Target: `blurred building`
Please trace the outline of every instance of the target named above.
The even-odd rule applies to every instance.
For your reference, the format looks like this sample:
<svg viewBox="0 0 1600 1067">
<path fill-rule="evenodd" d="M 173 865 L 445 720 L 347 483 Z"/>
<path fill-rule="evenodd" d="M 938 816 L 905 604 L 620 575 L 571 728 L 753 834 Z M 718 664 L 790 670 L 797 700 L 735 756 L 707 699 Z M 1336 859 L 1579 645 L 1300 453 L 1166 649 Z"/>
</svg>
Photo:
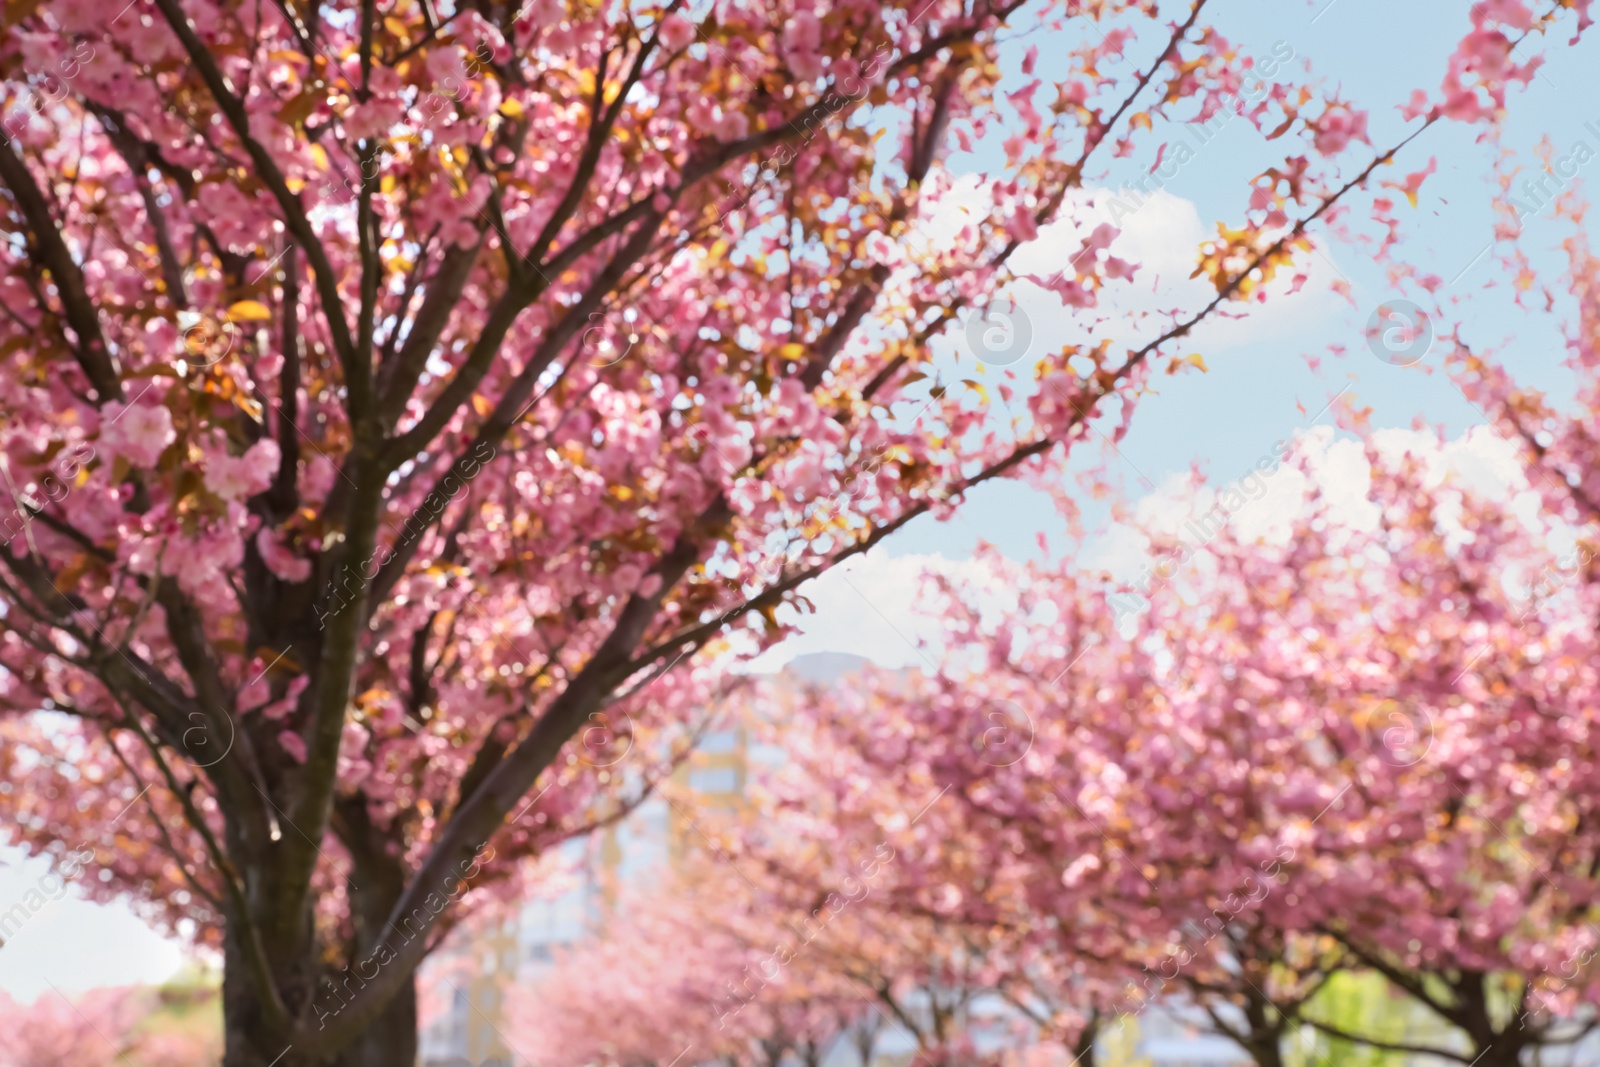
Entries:
<svg viewBox="0 0 1600 1067">
<path fill-rule="evenodd" d="M 506 989 L 513 980 L 535 978 L 552 963 L 557 948 L 580 940 L 600 927 L 618 885 L 633 883 L 677 861 L 695 837 L 694 810 L 737 808 L 742 802 L 752 754 L 743 728 L 709 730 L 672 779 L 695 795 L 693 810 L 653 796 L 620 822 L 592 836 L 566 842 L 561 853 L 576 882 L 557 896 L 529 900 L 510 918 L 457 944 L 447 944 L 425 970 L 421 982 L 438 982 L 445 996 L 445 1007 L 420 1034 L 420 1067 L 521 1067 L 527 1060 L 512 1047 L 501 1021 Z"/>
</svg>

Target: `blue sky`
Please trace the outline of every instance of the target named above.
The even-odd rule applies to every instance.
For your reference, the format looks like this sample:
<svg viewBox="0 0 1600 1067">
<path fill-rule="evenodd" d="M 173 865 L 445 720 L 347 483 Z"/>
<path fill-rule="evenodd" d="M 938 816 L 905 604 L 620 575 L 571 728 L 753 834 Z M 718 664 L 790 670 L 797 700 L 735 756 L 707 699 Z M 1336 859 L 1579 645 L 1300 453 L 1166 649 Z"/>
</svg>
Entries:
<svg viewBox="0 0 1600 1067">
<path fill-rule="evenodd" d="M 1402 297 L 1364 248 L 1334 241 L 1308 262 L 1311 280 L 1300 293 L 1264 306 L 1185 347 L 1204 352 L 1209 371 L 1162 379 L 1159 395 L 1144 397 L 1110 467 L 1132 500 L 1158 487 L 1167 493 L 1198 464 L 1214 487 L 1237 479 L 1280 440 L 1304 429 L 1344 389 L 1343 402 L 1372 407 L 1372 427 L 1410 427 L 1416 419 L 1456 437 L 1487 421 L 1441 372 L 1440 345 L 1414 367 L 1394 366 L 1375 357 L 1363 339 L 1367 321 L 1380 301 Z M 1442 121 L 1425 132 L 1378 176 L 1395 182 L 1437 160 L 1414 210 L 1396 195 L 1407 259 L 1443 278 L 1473 347 L 1492 345 L 1520 380 L 1561 397 L 1571 392 L 1559 314 L 1518 310 L 1489 245 L 1494 221 L 1489 181 L 1497 147 L 1477 140 L 1479 129 Z M 1352 168 L 1403 138 L 1420 120 L 1405 121 L 1397 107 L 1417 88 L 1435 92 L 1455 44 L 1467 30 L 1469 5 L 1458 0 L 1274 2 L 1213 0 L 1205 13 L 1243 55 L 1264 56 L 1281 40 L 1352 104 L 1369 110 L 1370 155 L 1352 148 Z M 1040 531 L 1059 549 L 1067 530 L 1047 496 L 1016 482 L 992 482 L 974 491 L 953 521 L 918 520 L 878 549 L 805 589 L 819 611 L 800 620 L 803 633 L 761 658 L 762 666 L 776 666 L 805 651 L 853 651 L 895 666 L 928 661 L 911 646 L 936 638 L 936 625 L 915 615 L 916 576 L 924 566 L 966 561 L 981 538 L 1017 559 L 1037 557 Z M 1280 161 L 1286 148 L 1235 118 L 1167 182 L 1158 197 L 1131 218 L 1113 253 L 1126 242 L 1193 265 L 1195 241 L 1213 236 L 1217 221 L 1238 222 L 1248 199 L 1250 178 Z M 1526 172 L 1541 168 L 1536 146 L 1548 136 L 1562 157 L 1579 138 L 1600 150 L 1600 137 L 1583 128 L 1592 120 L 1600 129 L 1600 71 L 1594 37 L 1568 48 L 1574 22 L 1570 14 L 1546 37 L 1523 44 L 1518 59 L 1538 49 L 1550 58 L 1541 74 L 1508 95 L 1509 115 L 1501 143 Z M 1176 135 L 1157 124 L 1152 141 L 1123 160 L 1100 158 L 1086 180 L 1110 189 L 1133 183 L 1155 163 L 1155 145 Z M 1527 223 L 1524 247 L 1546 279 L 1559 278 L 1566 260 L 1558 245 L 1568 231 L 1543 214 Z M 1122 533 L 1114 527 L 1084 547 L 1083 562 L 1130 578 L 1134 569 L 1112 543 Z M 1032 359 L 1062 342 L 1036 314 Z M 1107 502 L 1082 502 L 1089 525 L 1110 521 Z M 1157 332 L 1149 323 L 1117 339 L 1141 344 Z M 1327 286 L 1341 276 L 1351 284 L 1354 306 Z M 1038 245 L 1059 245 L 1063 262 L 1076 251 L 1077 243 L 1050 242 L 1048 230 Z M 1051 49 L 1042 42 L 1018 41 L 1014 61 L 1029 43 L 1040 43 L 1042 75 Z M 1358 216 L 1370 201 L 1357 194 L 1349 201 Z M 1182 280 L 1171 274 L 1162 291 L 1177 291 Z M 1329 344 L 1346 346 L 1344 358 L 1329 356 Z M 1129 52 L 1133 63 L 1143 68 L 1150 57 Z M 971 374 L 972 361 L 946 364 Z M 1188 6 L 1166 4 L 1180 18 Z M 1305 356 L 1322 357 L 1314 371 Z"/>
<path fill-rule="evenodd" d="M 1411 368 L 1394 367 L 1372 356 L 1362 340 L 1365 321 L 1377 303 L 1392 296 L 1382 270 L 1358 249 L 1336 244 L 1312 268 L 1312 282 L 1300 293 L 1244 323 L 1231 324 L 1203 350 L 1210 370 L 1163 380 L 1161 395 L 1144 398 L 1115 463 L 1131 496 L 1140 495 L 1142 479 L 1162 487 L 1200 463 L 1216 484 L 1231 481 L 1317 413 L 1341 389 L 1372 410 L 1375 427 L 1402 427 L 1419 418 L 1457 435 L 1484 421 L 1438 370 L 1438 352 Z M 1281 40 L 1370 114 L 1373 145 L 1387 148 L 1408 128 L 1395 108 L 1414 88 L 1437 89 L 1450 51 L 1466 29 L 1468 5 L 1460 0 L 1318 0 L 1211 0 L 1208 16 L 1246 55 L 1265 55 Z M 762 660 L 773 667 L 804 651 L 830 650 L 862 653 L 895 664 L 916 660 L 908 642 L 915 573 L 928 560 L 963 561 L 981 537 L 1019 558 L 1036 554 L 1035 534 L 1043 530 L 1059 542 L 1065 529 L 1046 498 L 1022 485 L 999 483 L 976 490 L 952 523 L 915 523 L 876 552 L 806 590 L 819 607 L 800 635 Z M 1474 343 L 1509 342 L 1500 354 L 1523 381 L 1561 392 L 1565 351 L 1553 316 L 1515 311 L 1505 287 L 1484 289 L 1498 271 L 1492 255 L 1479 258 L 1491 235 L 1488 178 L 1493 148 L 1475 142 L 1476 130 L 1441 122 L 1411 145 L 1388 176 L 1397 179 L 1437 158 L 1439 172 L 1426 182 L 1417 210 L 1400 207 L 1409 255 L 1455 285 Z M 166 977 L 180 964 L 180 952 L 141 924 L 126 908 L 90 905 L 73 894 L 49 905 L 0 950 L 0 988 L 27 999 L 54 986 L 66 991 Z M 1129 237 L 1154 253 L 1192 261 L 1195 234 L 1208 237 L 1217 221 L 1240 218 L 1252 176 L 1281 157 L 1282 142 L 1268 144 L 1247 123 L 1233 120 L 1166 184 L 1162 195 L 1130 221 Z M 1543 76 L 1511 96 L 1505 143 L 1527 169 L 1540 166 L 1534 146 L 1548 135 L 1563 154 L 1579 138 L 1600 146 L 1583 124 L 1600 120 L 1600 41 L 1594 36 L 1570 50 L 1571 14 L 1539 47 L 1551 56 Z M 1535 261 L 1553 278 L 1561 270 L 1560 230 L 1542 218 L 1528 225 Z M 42 862 L 21 863 L 0 865 L 0 908 L 20 899 L 46 870 Z M 1112 187 L 1134 180 L 1154 162 L 1154 145 L 1172 134 L 1158 129 L 1148 148 L 1122 160 L 1098 183 Z M 1313 371 L 1302 356 L 1325 355 L 1329 343 L 1343 343 L 1351 354 Z M 1048 74 L 1052 41 L 1014 42 L 1008 60 L 1014 67 L 1028 43 L 1041 46 L 1040 74 Z M 1328 292 L 1327 282 L 1342 274 L 1354 286 L 1355 308 Z M 1051 342 L 1051 323 L 1041 316 L 1036 343 Z M 1105 518 L 1104 505 L 1092 505 L 1088 514 Z"/>
<path fill-rule="evenodd" d="M 1364 344 L 1363 329 L 1376 304 L 1399 295 L 1364 250 L 1337 243 L 1310 261 L 1312 281 L 1302 292 L 1229 327 L 1229 344 L 1192 346 L 1205 353 L 1209 372 L 1164 379 L 1159 395 L 1143 398 L 1116 465 L 1136 496 L 1145 477 L 1158 484 L 1199 462 L 1214 478 L 1226 481 L 1248 468 L 1274 441 L 1301 426 L 1325 404 L 1347 386 L 1347 399 L 1373 407 L 1373 426 L 1406 426 L 1419 417 L 1454 435 L 1485 421 L 1440 371 L 1438 350 L 1414 367 L 1396 367 L 1374 357 Z M 1312 4 L 1256 1 L 1212 4 L 1207 10 L 1221 31 L 1248 55 L 1264 55 L 1283 40 L 1352 102 L 1370 110 L 1370 136 L 1375 148 L 1386 148 L 1415 128 L 1395 108 L 1414 88 L 1437 89 L 1450 50 L 1466 28 L 1468 4 L 1440 0 L 1401 4 L 1354 0 Z M 1399 206 L 1408 257 L 1447 281 L 1449 294 L 1462 296 L 1468 339 L 1479 344 L 1515 339 L 1501 354 L 1522 380 L 1560 393 L 1568 379 L 1556 316 L 1515 310 L 1506 285 L 1484 288 L 1499 274 L 1493 253 L 1482 255 L 1493 233 L 1487 181 L 1496 148 L 1475 142 L 1478 129 L 1443 121 L 1425 132 L 1379 175 L 1397 181 L 1436 158 L 1439 170 L 1425 182 L 1417 209 Z M 1600 118 L 1594 39 L 1568 49 L 1571 19 L 1544 44 L 1552 61 L 1527 90 L 1512 92 L 1505 142 L 1525 169 L 1540 167 L 1534 147 L 1548 135 L 1562 154 L 1580 137 L 1600 148 L 1583 123 Z M 1233 120 L 1166 184 L 1161 192 L 1192 204 L 1207 237 L 1217 221 L 1240 219 L 1252 177 L 1281 158 L 1285 142 L 1268 142 L 1244 121 Z M 975 532 L 1017 555 L 1034 554 L 1034 531 L 1062 529 L 1046 501 L 1021 485 L 1000 483 L 974 492 L 963 523 L 921 523 L 891 542 L 892 553 L 969 553 Z M 1554 247 L 1565 232 L 1543 217 L 1529 224 L 1529 246 L 1553 278 L 1565 259 Z M 1101 182 L 1111 187 L 1135 181 L 1155 160 L 1153 147 L 1115 162 Z M 1325 288 L 1338 275 L 1351 281 L 1355 308 Z M 1349 350 L 1344 359 L 1328 358 L 1327 347 L 1337 342 Z M 1305 355 L 1324 357 L 1319 371 L 1309 368 Z M 1127 340 L 1147 340 L 1154 332 L 1147 326 Z M 1152 145 L 1173 136 L 1158 126 Z"/>
</svg>

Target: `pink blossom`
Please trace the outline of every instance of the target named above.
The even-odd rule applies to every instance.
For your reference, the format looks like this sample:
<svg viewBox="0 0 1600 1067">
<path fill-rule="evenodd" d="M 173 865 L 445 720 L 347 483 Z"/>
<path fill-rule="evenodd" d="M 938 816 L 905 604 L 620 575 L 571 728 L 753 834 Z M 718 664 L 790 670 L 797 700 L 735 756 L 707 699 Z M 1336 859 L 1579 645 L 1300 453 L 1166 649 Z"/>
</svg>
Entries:
<svg viewBox="0 0 1600 1067">
<path fill-rule="evenodd" d="M 891 267 L 899 265 L 904 258 L 898 243 L 884 233 L 872 233 L 867 236 L 863 243 L 864 254 L 869 261 Z"/>
<path fill-rule="evenodd" d="M 566 17 L 567 12 L 565 0 L 533 0 L 528 9 L 528 17 L 535 29 L 544 29 L 554 26 Z"/>
<path fill-rule="evenodd" d="M 1458 121 L 1469 122 L 1477 121 L 1488 116 L 1490 112 L 1483 107 L 1478 95 L 1470 89 L 1458 89 L 1448 95 L 1444 103 L 1439 106 L 1438 110 L 1444 116 Z"/>
<path fill-rule="evenodd" d="M 671 52 L 676 52 L 686 47 L 696 39 L 697 33 L 694 24 L 680 14 L 675 13 L 666 17 L 660 26 L 659 35 L 662 46 Z"/>
<path fill-rule="evenodd" d="M 236 709 L 242 713 L 253 711 L 263 706 L 271 698 L 271 685 L 267 676 L 267 664 L 261 661 L 258 656 L 251 660 L 247 669 L 254 676 L 239 691 L 235 704 Z"/>
<path fill-rule="evenodd" d="M 260 205 L 257 199 L 232 184 L 206 183 L 198 192 L 199 205 L 204 209 L 208 223 L 221 241 L 232 249 L 244 249 L 260 239 L 264 229 Z"/>
<path fill-rule="evenodd" d="M 257 534 L 256 545 L 264 563 L 275 576 L 291 584 L 303 582 L 310 577 L 312 566 L 310 561 L 295 554 L 284 545 L 278 532 L 264 526 Z"/>
<path fill-rule="evenodd" d="M 298 764 L 305 764 L 307 757 L 307 748 L 304 740 L 297 732 L 290 730 L 283 730 L 277 736 L 277 740 L 284 751 Z"/>
<path fill-rule="evenodd" d="M 1427 114 L 1431 111 L 1432 105 L 1426 93 L 1420 89 L 1414 89 L 1407 103 L 1400 106 L 1402 116 L 1408 120 Z"/>
<path fill-rule="evenodd" d="M 1452 62 L 1452 67 L 1459 66 L 1477 73 L 1481 76 L 1492 76 L 1504 70 L 1510 57 L 1510 43 L 1503 33 L 1496 30 L 1482 30 L 1471 34 L 1465 38 Z"/>
<path fill-rule="evenodd" d="M 176 440 L 171 412 L 165 406 L 153 404 L 136 404 L 130 407 L 116 400 L 104 405 L 100 438 L 109 450 L 123 457 L 135 468 L 152 468 L 164 450 Z"/>
<path fill-rule="evenodd" d="M 821 41 L 821 23 L 815 13 L 807 11 L 799 11 L 785 22 L 785 43 L 791 49 L 803 52 L 814 53 L 818 51 Z"/>
<path fill-rule="evenodd" d="M 303 460 L 300 466 L 298 481 L 300 494 L 311 500 L 320 500 L 324 498 L 338 477 L 337 469 L 331 459 L 324 455 L 315 455 L 307 462 Z"/>
<path fill-rule="evenodd" d="M 250 447 L 243 455 L 236 457 L 224 452 L 207 455 L 205 470 L 205 481 L 207 488 L 223 500 L 235 500 L 247 498 L 263 491 L 271 485 L 280 464 L 280 453 L 277 443 L 270 439 L 263 439 Z"/>
<path fill-rule="evenodd" d="M 1035 218 L 1031 209 L 1025 205 L 1019 204 L 1013 212 L 1008 222 L 1008 229 L 1017 240 L 1024 241 L 1033 241 L 1039 236 Z"/>
<path fill-rule="evenodd" d="M 292 710 L 310 681 L 308 676 L 301 674 L 291 680 L 282 698 L 262 707 L 260 712 L 264 717 L 274 720 L 280 719 Z"/>
<path fill-rule="evenodd" d="M 724 111 L 714 127 L 714 133 L 717 139 L 725 143 L 741 139 L 749 134 L 749 117 L 743 112 L 738 110 Z"/>
<path fill-rule="evenodd" d="M 1007 100 L 1015 107 L 1024 124 L 1026 134 L 1030 141 L 1036 139 L 1043 127 L 1044 119 L 1035 106 L 1033 98 L 1041 83 L 1036 79 L 1024 86 L 1006 95 Z"/>
<path fill-rule="evenodd" d="M 368 101 L 357 105 L 346 114 L 343 125 L 346 135 L 359 140 L 380 140 L 401 121 L 403 114 L 399 101 L 392 98 L 376 97 Z"/>
<path fill-rule="evenodd" d="M 1524 30 L 1532 29 L 1534 22 L 1533 15 L 1522 0 L 1483 0 L 1474 9 L 1474 13 L 1486 20 L 1492 20 L 1513 29 Z"/>
<path fill-rule="evenodd" d="M 1112 242 L 1120 232 L 1120 228 L 1109 222 L 1104 222 L 1097 225 L 1084 242 L 1083 249 L 1087 251 L 1096 251 L 1107 249 Z"/>
<path fill-rule="evenodd" d="M 824 62 L 818 53 L 807 51 L 796 51 L 789 54 L 789 64 L 791 69 L 797 77 L 804 81 L 812 81 L 822 77 L 825 70 Z"/>
<path fill-rule="evenodd" d="M 136 1029 L 151 1007 L 139 990 L 129 987 L 96 989 L 68 999 L 55 988 L 42 993 L 26 1008 L 0 992 L 0 1007 L 13 1022 L 8 1029 L 3 1056 L 8 1067 L 115 1067 L 128 1062 L 128 1053 L 141 1049 Z M 172 1067 L 190 1067 L 199 1061 L 177 1061 Z"/>
<path fill-rule="evenodd" d="M 458 91 L 466 76 L 465 68 L 459 50 L 452 48 L 440 48 L 431 51 L 427 57 L 426 66 L 429 77 L 441 91 L 450 94 Z"/>
<path fill-rule="evenodd" d="M 1356 111 L 1346 107 L 1330 108 L 1312 125 L 1315 131 L 1314 146 L 1323 155 L 1334 155 L 1343 150 L 1351 140 L 1367 140 L 1367 114 L 1363 111 Z"/>
</svg>

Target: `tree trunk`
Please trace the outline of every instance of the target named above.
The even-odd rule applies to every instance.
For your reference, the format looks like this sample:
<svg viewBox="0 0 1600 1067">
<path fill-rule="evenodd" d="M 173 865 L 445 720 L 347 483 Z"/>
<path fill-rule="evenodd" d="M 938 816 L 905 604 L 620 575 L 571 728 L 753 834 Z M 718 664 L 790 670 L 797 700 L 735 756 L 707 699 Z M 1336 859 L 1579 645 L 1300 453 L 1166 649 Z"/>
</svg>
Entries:
<svg viewBox="0 0 1600 1067">
<path fill-rule="evenodd" d="M 1247 1040 L 1241 1042 L 1257 1067 L 1283 1067 L 1282 1045 L 1287 1024 L 1274 1005 L 1252 985 L 1244 1006 L 1244 1012 L 1248 1026 Z M 1264 975 L 1260 977 L 1263 985 L 1266 979 Z"/>
<path fill-rule="evenodd" d="M 222 989 L 224 1040 L 223 1067 L 323 1067 L 317 1059 L 293 1048 L 285 1034 L 267 1023 L 256 987 L 251 977 L 247 956 L 237 939 L 236 925 L 230 921 L 224 940 L 224 967 Z M 304 966 L 278 976 L 280 994 L 291 1007 L 308 999 L 314 966 Z M 291 980 L 296 973 L 305 977 L 298 983 Z"/>
<path fill-rule="evenodd" d="M 1479 1041 L 1475 1041 L 1472 1051 L 1474 1067 L 1520 1067 L 1522 1050 L 1527 1047 L 1519 1041 L 1511 1041 L 1503 1034 L 1491 1044 L 1484 1045 Z"/>
<path fill-rule="evenodd" d="M 380 946 L 389 945 L 394 933 L 387 921 L 404 890 L 407 871 L 390 851 L 385 837 L 372 823 L 363 798 L 350 795 L 335 801 L 334 825 L 351 856 L 353 871 L 348 887 L 355 938 L 352 970 L 370 980 L 388 956 L 379 954 Z M 418 1050 L 418 1017 L 415 973 L 410 976 L 372 1024 L 333 1060 L 334 1067 L 414 1067 Z"/>
<path fill-rule="evenodd" d="M 1275 1034 L 1270 1037 L 1260 1037 L 1249 1042 L 1247 1049 L 1257 1067 L 1283 1067 L 1283 1060 L 1281 1044 L 1281 1035 Z"/>
<path fill-rule="evenodd" d="M 225 1052 L 222 1067 L 411 1067 L 416 1063 L 418 1047 L 418 1013 L 415 977 L 405 983 L 377 1020 L 331 1061 L 293 1048 L 282 1034 L 267 1025 L 243 955 L 230 943 L 225 946 L 223 1001 Z M 338 1003 L 325 984 L 306 1017 L 316 1019 L 318 1011 L 337 1010 Z M 280 975 L 280 989 L 291 1007 L 308 999 L 303 986 L 299 997 L 293 997 Z M 314 973 L 309 965 L 300 973 Z"/>
<path fill-rule="evenodd" d="M 288 1012 L 313 1032 L 320 1023 L 330 1023 L 391 958 L 388 918 L 405 885 L 405 871 L 373 831 L 360 800 L 346 798 L 336 812 L 354 863 L 348 885 L 354 940 L 342 948 L 343 966 L 326 962 L 323 945 L 312 935 L 296 959 L 288 937 L 263 937 L 277 988 Z M 414 1067 L 418 1049 L 418 1011 L 415 974 L 408 978 L 374 1021 L 338 1053 L 313 1055 L 310 1049 L 293 1047 L 284 1032 L 268 1025 L 238 931 L 245 927 L 230 918 L 224 944 L 223 1006 L 225 1041 L 224 1067 Z M 271 890 L 268 876 L 250 882 L 263 897 Z M 313 923 L 309 904 L 300 927 L 311 930 Z"/>
<path fill-rule="evenodd" d="M 1085 1025 L 1072 1051 L 1075 1052 L 1074 1067 L 1096 1067 L 1096 1042 L 1099 1030 L 1098 1017 L 1091 1017 L 1089 1023 Z"/>
<path fill-rule="evenodd" d="M 418 1018 L 415 974 L 390 1002 L 375 1022 L 334 1061 L 336 1067 L 411 1067 L 417 1062 L 418 1046 Z"/>
</svg>

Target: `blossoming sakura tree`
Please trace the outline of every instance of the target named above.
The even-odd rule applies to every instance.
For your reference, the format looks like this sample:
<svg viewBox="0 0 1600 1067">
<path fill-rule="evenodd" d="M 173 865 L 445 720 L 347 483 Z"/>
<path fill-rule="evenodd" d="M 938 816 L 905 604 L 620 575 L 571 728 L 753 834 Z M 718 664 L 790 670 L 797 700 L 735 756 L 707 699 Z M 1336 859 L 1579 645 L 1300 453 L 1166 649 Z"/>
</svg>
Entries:
<svg viewBox="0 0 1600 1067">
<path fill-rule="evenodd" d="M 1027 986 L 1028 1008 L 1036 1013 L 1048 991 L 1046 959 L 1020 960 L 1006 931 L 905 909 L 896 843 L 911 841 L 911 819 L 929 800 L 915 780 L 857 774 L 825 719 L 808 717 L 803 708 L 827 704 L 821 694 L 791 694 L 797 729 L 746 720 L 753 735 L 783 734 L 792 757 L 773 773 L 758 768 L 745 805 L 733 812 L 695 809 L 683 858 L 622 897 L 593 937 L 558 951 L 551 968 L 512 988 L 506 1043 L 521 1056 L 558 1067 L 592 1064 L 664 1067 L 675 1059 L 779 1067 L 785 1062 L 815 1066 L 844 1047 L 865 1065 L 880 1055 L 906 1054 L 935 1065 L 995 1064 L 997 1038 L 1008 1048 L 1033 1044 L 1037 1027 L 1001 1006 Z"/>
<path fill-rule="evenodd" d="M 660 884 L 623 902 L 619 916 L 595 939 L 563 951 L 544 978 L 511 988 L 506 1037 L 519 1054 L 560 1067 L 588 1064 L 665 1065 L 679 1055 L 696 1062 L 757 1063 L 770 1067 L 795 1060 L 816 1067 L 835 1039 L 849 1034 L 863 1039 L 876 1030 L 871 1008 L 820 956 L 805 956 L 784 965 L 764 966 L 775 942 L 798 937 L 770 912 L 764 921 L 752 906 L 770 905 L 727 869 L 713 870 L 714 879 L 698 878 L 690 886 Z"/>
<path fill-rule="evenodd" d="M 135 0 L 119 10 L 85 0 L 20 0 L 4 7 L 0 276 L 0 454 L 8 497 L 1 645 L 8 814 L 31 849 L 92 851 L 87 893 L 132 895 L 150 915 L 223 951 L 227 1067 L 408 1063 L 415 1051 L 414 969 L 473 900 L 516 890 L 519 861 L 629 803 L 673 755 L 714 676 L 704 648 L 747 633 L 756 647 L 782 636 L 773 614 L 808 579 L 996 477 L 1040 477 L 1101 418 L 1124 425 L 1151 372 L 1178 366 L 1184 334 L 1224 305 L 1266 299 L 1274 275 L 1292 284 L 1318 218 L 1355 197 L 1400 145 L 1367 145 L 1361 116 L 1289 71 L 1239 104 L 1250 63 L 1205 22 L 1205 0 L 1174 21 L 1132 0 L 916 0 L 912 3 L 726 0 L 705 11 L 674 3 Z M 1090 229 L 1077 194 L 1110 158 L 1151 140 L 1155 119 L 1207 116 L 1233 105 L 1285 152 L 1200 260 L 1214 301 L 1110 324 L 1094 317 L 1098 294 L 1139 271 L 1117 255 L 1114 226 Z M 1046 286 L 1103 338 L 1096 346 L 1042 351 L 999 386 L 1033 391 L 1019 425 L 925 375 L 931 348 L 1010 281 L 1013 251 L 1052 222 L 1079 232 Z M 1506 0 L 1460 6 L 1462 39 L 1440 93 L 1411 102 L 1421 120 L 1491 121 L 1539 59 L 1510 49 L 1549 21 L 1587 23 L 1585 0 L 1532 9 Z M 911 239 L 953 188 L 950 151 L 998 144 L 1006 169 L 981 181 L 990 205 L 937 250 Z M 1001 31 L 1066 44 L 1002 77 Z"/>
<path fill-rule="evenodd" d="M 1292 1037 L 1311 1029 L 1378 1048 L 1511 1066 L 1532 1048 L 1569 1046 L 1592 1029 L 1594 910 L 1600 899 L 1596 798 L 1596 588 L 1591 574 L 1530 600 L 1555 559 L 1566 521 L 1528 505 L 1537 474 L 1484 427 L 1471 443 L 1496 458 L 1502 484 L 1472 488 L 1439 441 L 1408 432 L 1330 445 L 1327 431 L 1302 439 L 1287 464 L 1302 504 L 1265 542 L 1227 527 L 1140 615 L 1119 621 L 1110 604 L 1118 585 L 1081 571 L 1072 559 L 1022 565 L 991 556 L 996 586 L 1023 592 L 1014 610 L 994 611 L 981 586 L 944 583 L 933 605 L 952 635 L 938 674 L 881 673 L 815 702 L 819 756 L 842 784 L 830 796 L 896 843 L 895 863 L 876 905 L 1031 946 L 1015 974 L 1025 979 L 1050 960 L 1057 985 L 1107 1029 L 1162 997 L 1194 1005 L 1262 1067 L 1282 1065 Z M 1326 1014 L 1316 994 L 1340 970 L 1375 974 L 1438 1020 L 1454 1041 L 1362 1030 Z M 940 798 L 911 828 L 871 782 L 909 782 Z M 1581 431 L 1554 419 L 1558 439 Z"/>
<path fill-rule="evenodd" d="M 25 1006 L 0 993 L 0 1007 L 5 1007 L 9 1024 L 5 1051 L 0 1053 L 0 1062 L 10 1067 L 104 1067 L 127 1060 L 128 1053 L 140 1051 L 143 1043 L 134 1032 L 140 1020 L 141 1009 L 146 1007 L 133 990 L 120 988 L 93 990 L 70 1001 L 54 990 Z M 199 1061 L 174 1058 L 177 1067 L 189 1067 Z"/>
</svg>

